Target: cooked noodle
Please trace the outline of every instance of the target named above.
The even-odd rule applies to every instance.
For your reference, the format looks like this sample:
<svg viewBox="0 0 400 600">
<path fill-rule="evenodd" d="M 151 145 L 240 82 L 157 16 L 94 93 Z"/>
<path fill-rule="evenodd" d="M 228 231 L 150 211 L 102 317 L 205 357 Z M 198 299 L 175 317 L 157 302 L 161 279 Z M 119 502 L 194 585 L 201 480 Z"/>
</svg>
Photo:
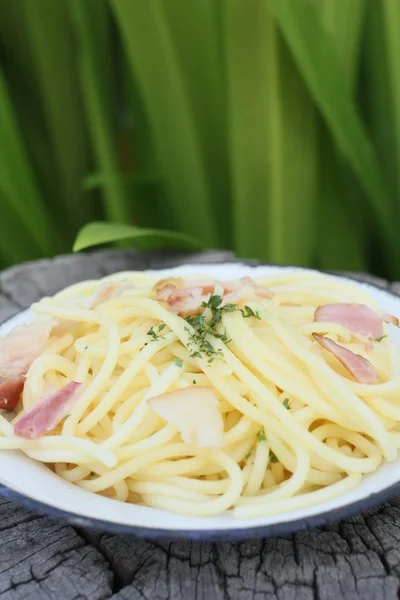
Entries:
<svg viewBox="0 0 400 600">
<path fill-rule="evenodd" d="M 289 511 L 330 500 L 358 486 L 363 474 L 376 470 L 383 460 L 394 460 L 400 445 L 400 384 L 398 351 L 385 324 L 385 339 L 371 343 L 336 322 L 313 322 L 315 309 L 323 304 L 343 302 L 360 303 L 380 312 L 373 299 L 362 287 L 313 272 L 288 272 L 259 280 L 256 284 L 267 287 L 275 294 L 269 299 L 254 295 L 221 315 L 221 337 L 208 336 L 212 355 L 197 350 L 192 322 L 174 313 L 155 297 L 156 276 L 133 272 L 121 273 L 102 280 L 82 282 L 31 306 L 34 313 L 66 323 L 65 329 L 51 335 L 46 350 L 30 365 L 16 419 L 50 389 L 63 387 L 74 380 L 86 385 L 69 413 L 55 429 L 38 439 L 19 438 L 5 418 L 0 416 L 0 449 L 20 449 L 36 460 L 51 464 L 57 475 L 89 491 L 120 500 L 194 516 L 211 516 L 233 508 L 234 516 L 247 518 Z M 199 387 L 213 389 L 224 424 L 220 447 L 204 447 L 184 440 L 181 432 L 152 409 L 149 400 L 174 390 L 190 389 L 195 396 Z M 357 382 L 334 356 L 326 352 L 315 342 L 312 333 L 322 334 L 370 362 L 380 379 L 373 385 Z M 91 309 L 83 302 L 108 282 L 131 283 L 115 297 L 107 298 Z M 217 282 L 213 295 L 221 295 L 221 287 Z M 207 321 L 210 308 L 200 308 Z"/>
</svg>

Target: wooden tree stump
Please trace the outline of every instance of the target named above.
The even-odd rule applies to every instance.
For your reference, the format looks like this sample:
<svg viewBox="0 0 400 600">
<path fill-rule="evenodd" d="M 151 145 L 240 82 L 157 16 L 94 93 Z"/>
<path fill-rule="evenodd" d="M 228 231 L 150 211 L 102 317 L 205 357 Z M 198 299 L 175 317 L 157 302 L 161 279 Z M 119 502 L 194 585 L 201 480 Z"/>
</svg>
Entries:
<svg viewBox="0 0 400 600">
<path fill-rule="evenodd" d="M 399 598 L 400 582 L 400 499 L 334 524 L 290 535 L 242 543 L 204 543 L 149 541 L 73 528 L 64 522 L 33 513 L 5 500 L 0 500 L 0 600 L 213 600 L 357 600 L 393 600 Z M 9 269 L 0 274 L 0 323 L 45 295 L 49 295 L 74 282 L 90 278 L 97 278 L 116 271 L 166 267 L 181 262 L 223 262 L 235 257 L 228 252 L 209 252 L 187 255 L 180 253 L 144 253 L 132 251 L 104 251 L 33 262 Z M 392 284 L 370 276 L 358 275 L 359 280 L 368 280 L 381 287 L 400 293 L 400 284 Z"/>
</svg>

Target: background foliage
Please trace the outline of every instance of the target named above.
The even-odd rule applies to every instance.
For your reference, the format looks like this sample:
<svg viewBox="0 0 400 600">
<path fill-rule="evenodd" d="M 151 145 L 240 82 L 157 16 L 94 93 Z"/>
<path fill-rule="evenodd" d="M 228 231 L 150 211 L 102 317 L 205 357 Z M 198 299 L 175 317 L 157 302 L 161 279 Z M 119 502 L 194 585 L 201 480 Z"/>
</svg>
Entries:
<svg viewBox="0 0 400 600">
<path fill-rule="evenodd" d="M 111 231 L 98 224 L 81 232 L 77 247 L 123 238 L 143 247 L 176 243 L 190 246 L 195 238 L 207 246 L 233 248 L 240 256 L 329 269 L 372 270 L 392 278 L 400 278 L 400 246 L 397 242 L 400 204 L 400 0 L 0 0 L 0 266 L 70 250 L 78 230 L 89 221 L 107 221 L 113 224 Z M 157 234 L 158 227 L 182 233 L 176 239 L 172 233 Z"/>
</svg>

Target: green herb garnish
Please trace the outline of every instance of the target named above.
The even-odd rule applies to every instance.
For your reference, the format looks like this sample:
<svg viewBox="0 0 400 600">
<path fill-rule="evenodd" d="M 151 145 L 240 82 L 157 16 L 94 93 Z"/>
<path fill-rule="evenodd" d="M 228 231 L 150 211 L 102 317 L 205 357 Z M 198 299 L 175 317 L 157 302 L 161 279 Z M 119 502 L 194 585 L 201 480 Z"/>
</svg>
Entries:
<svg viewBox="0 0 400 600">
<path fill-rule="evenodd" d="M 287 409 L 289 410 L 290 409 L 289 398 L 285 398 L 283 402 L 283 406 Z"/>
<path fill-rule="evenodd" d="M 262 442 L 267 440 L 267 438 L 264 431 L 260 431 L 259 433 L 258 431 L 257 438 L 258 442 Z"/>
<path fill-rule="evenodd" d="M 271 450 L 270 452 L 270 462 L 273 463 L 278 463 L 279 461 L 279 460 L 276 456 Z"/>
<path fill-rule="evenodd" d="M 381 342 L 385 337 L 386 339 L 387 335 L 383 335 L 383 336 L 376 338 L 375 339 L 376 342 Z"/>
<path fill-rule="evenodd" d="M 255 317 L 256 318 L 260 320 L 262 319 L 257 311 L 253 311 L 250 307 L 246 305 L 240 312 L 242 313 L 243 318 Z"/>
<path fill-rule="evenodd" d="M 253 448 L 251 448 L 247 454 L 246 453 L 245 460 L 248 460 L 251 456 L 253 452 Z"/>
<path fill-rule="evenodd" d="M 194 378 L 192 382 L 195 386 L 197 383 L 197 382 Z"/>
<path fill-rule="evenodd" d="M 150 336 L 154 339 L 151 341 L 155 341 L 161 338 L 165 339 L 163 335 L 161 335 L 161 331 L 166 327 L 166 324 L 162 323 L 157 328 L 156 327 L 157 331 L 152 327 L 150 329 L 146 334 Z"/>
<path fill-rule="evenodd" d="M 90 476 L 94 476 L 97 474 L 95 472 L 91 471 Z"/>
<path fill-rule="evenodd" d="M 191 333 L 189 344 L 193 347 L 189 356 L 202 358 L 207 356 L 209 365 L 216 359 L 222 359 L 223 353 L 221 350 L 216 350 L 210 342 L 206 338 L 208 334 L 220 340 L 227 345 L 231 341 L 228 337 L 225 329 L 221 327 L 223 314 L 240 310 L 243 318 L 254 317 L 261 320 L 260 314 L 246 305 L 244 309 L 239 309 L 237 304 L 228 303 L 222 306 L 223 297 L 219 295 L 211 295 L 207 302 L 203 302 L 201 306 L 211 311 L 211 319 L 206 319 L 205 315 L 199 315 L 186 317 L 186 321 L 194 329 L 194 333 Z M 186 331 L 190 331 L 187 327 Z"/>
<path fill-rule="evenodd" d="M 208 308 L 209 308 L 213 311 L 214 311 L 222 304 L 223 298 L 222 296 L 216 295 L 211 295 L 208 301 L 206 302 L 202 302 L 202 306 Z"/>
<path fill-rule="evenodd" d="M 228 303 L 223 306 L 223 312 L 233 312 L 239 309 L 237 304 Z"/>
<path fill-rule="evenodd" d="M 147 335 L 151 336 L 156 339 L 157 339 L 157 335 L 152 326 L 149 331 L 148 330 Z"/>
<path fill-rule="evenodd" d="M 191 347 L 190 356 L 193 358 L 198 357 L 200 358 L 207 357 L 209 365 L 216 359 L 222 359 L 223 354 L 222 350 L 216 350 L 207 337 L 209 335 L 221 340 L 224 344 L 228 344 L 231 340 L 227 337 L 226 330 L 221 328 L 222 315 L 226 312 L 232 312 L 237 309 L 237 305 L 229 304 L 221 306 L 223 300 L 222 296 L 216 295 L 211 295 L 207 302 L 203 302 L 202 306 L 211 310 L 211 317 L 208 321 L 204 315 L 200 315 L 186 317 L 187 323 L 193 328 L 194 332 L 190 332 L 189 343 Z M 184 329 L 189 332 L 189 328 Z"/>
<path fill-rule="evenodd" d="M 175 357 L 172 362 L 175 366 L 182 368 L 183 366 L 183 361 L 180 359 L 176 357 Z"/>
</svg>

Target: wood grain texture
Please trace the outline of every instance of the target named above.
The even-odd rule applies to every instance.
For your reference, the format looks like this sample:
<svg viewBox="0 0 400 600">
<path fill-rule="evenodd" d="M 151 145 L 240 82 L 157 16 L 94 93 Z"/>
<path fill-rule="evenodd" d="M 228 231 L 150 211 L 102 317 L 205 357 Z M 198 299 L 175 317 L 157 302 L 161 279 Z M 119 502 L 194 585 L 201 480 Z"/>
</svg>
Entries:
<svg viewBox="0 0 400 600">
<path fill-rule="evenodd" d="M 73 528 L 66 523 L 35 514 L 4 500 L 0 500 L 0 600 L 195 600 L 338 600 L 392 600 L 400 598 L 400 499 L 335 524 L 290 535 L 243 543 L 204 543 L 148 541 Z M 188 255 L 180 253 L 144 253 L 132 251 L 104 251 L 35 262 L 12 268 L 0 274 L 0 322 L 45 295 L 49 295 L 74 282 L 89 278 L 97 278 L 119 270 L 166 267 L 181 262 L 218 262 L 233 260 L 233 254 L 213 252 Z M 391 284 L 379 279 L 357 274 L 357 278 L 400 293 L 400 284 Z"/>
</svg>

